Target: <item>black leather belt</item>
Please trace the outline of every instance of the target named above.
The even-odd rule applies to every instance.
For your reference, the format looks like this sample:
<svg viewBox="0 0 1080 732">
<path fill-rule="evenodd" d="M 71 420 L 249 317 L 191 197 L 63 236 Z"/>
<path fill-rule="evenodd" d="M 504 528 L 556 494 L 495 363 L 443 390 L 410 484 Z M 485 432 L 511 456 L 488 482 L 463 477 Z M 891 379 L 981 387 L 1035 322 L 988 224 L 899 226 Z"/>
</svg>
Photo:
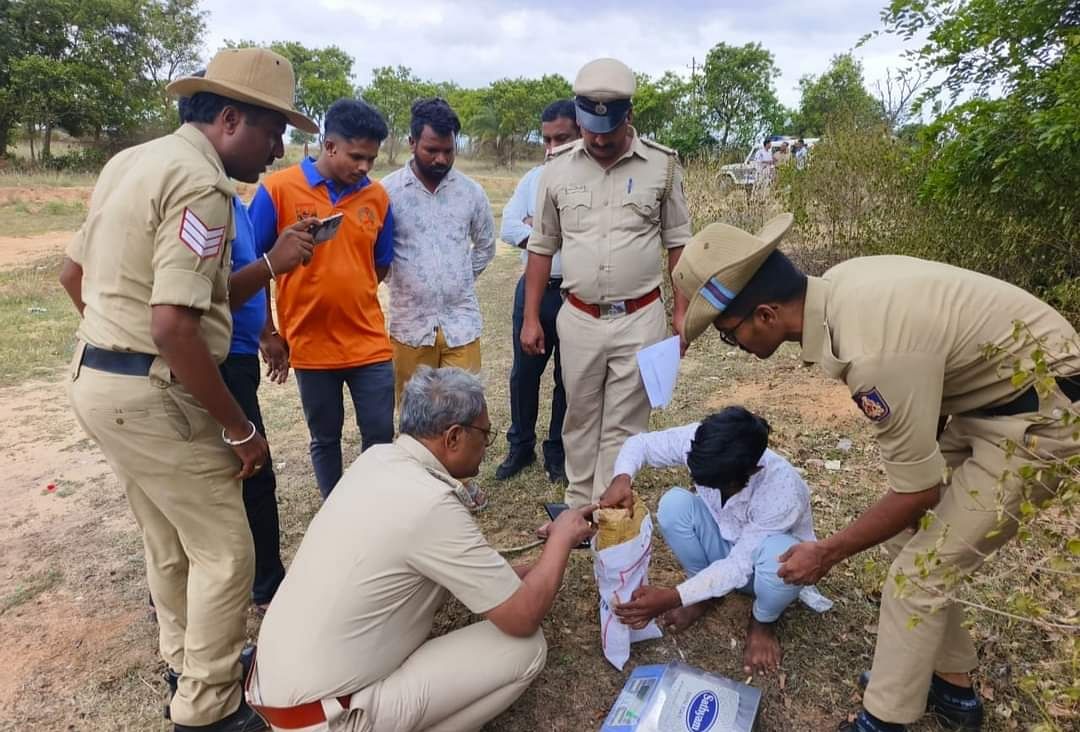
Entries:
<svg viewBox="0 0 1080 732">
<path fill-rule="evenodd" d="M 553 277 L 547 280 L 547 289 L 561 289 L 563 280 L 561 277 Z"/>
<path fill-rule="evenodd" d="M 138 376 L 148 376 L 151 365 L 157 356 L 142 353 L 105 350 L 86 344 L 81 361 L 81 365 L 97 370 L 123 375 Z"/>
<path fill-rule="evenodd" d="M 977 410 L 976 414 L 982 416 L 997 417 L 1039 412 L 1039 400 L 1037 391 L 1033 385 L 1012 401 L 993 407 Z M 1080 401 L 1080 374 L 1069 377 L 1059 377 L 1055 379 L 1058 386 L 1068 399 L 1073 402 Z"/>
</svg>

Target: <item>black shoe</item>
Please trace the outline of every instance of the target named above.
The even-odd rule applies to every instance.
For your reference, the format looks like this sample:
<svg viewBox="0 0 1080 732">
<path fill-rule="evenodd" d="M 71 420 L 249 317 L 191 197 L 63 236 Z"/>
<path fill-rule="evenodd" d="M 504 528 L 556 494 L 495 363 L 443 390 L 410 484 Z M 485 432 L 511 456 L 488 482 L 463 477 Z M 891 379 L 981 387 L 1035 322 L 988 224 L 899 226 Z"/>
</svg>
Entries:
<svg viewBox="0 0 1080 732">
<path fill-rule="evenodd" d="M 171 719 L 170 712 L 170 704 L 177 691 L 178 687 L 179 673 L 167 668 L 163 675 L 163 679 L 166 683 L 169 690 L 163 710 L 163 717 L 167 720 Z"/>
<path fill-rule="evenodd" d="M 549 482 L 556 484 L 568 484 L 568 479 L 565 470 L 564 463 L 546 463 L 545 470 Z"/>
<path fill-rule="evenodd" d="M 981 732 L 984 715 L 984 705 L 973 690 L 955 686 L 942 679 L 935 674 L 932 678 L 927 704 L 927 709 L 941 724 L 949 729 L 961 732 Z"/>
<path fill-rule="evenodd" d="M 933 674 L 927 701 L 927 709 L 942 725 L 957 732 L 981 732 L 984 714 L 984 706 L 981 700 L 970 690 L 960 689 Z M 858 684 L 864 690 L 869 682 L 870 676 L 869 672 L 864 672 L 859 675 Z M 965 695 L 964 691 L 972 692 Z"/>
<path fill-rule="evenodd" d="M 536 456 L 534 451 L 516 451 L 512 450 L 497 468 L 495 476 L 497 480 L 505 480 L 515 475 L 536 461 Z"/>
<path fill-rule="evenodd" d="M 163 679 L 167 684 L 169 691 L 163 711 L 163 717 L 167 720 L 171 718 L 170 706 L 171 702 L 177 691 L 179 678 L 180 674 L 167 667 L 163 675 Z M 255 656 L 256 646 L 252 645 L 246 645 L 243 649 L 240 655 L 240 661 L 242 665 L 242 670 L 241 687 L 245 685 Z"/>
<path fill-rule="evenodd" d="M 258 732 L 268 728 L 266 722 L 249 706 L 242 700 L 240 706 L 236 711 L 224 718 L 208 725 L 188 725 L 174 724 L 174 732 Z"/>
</svg>

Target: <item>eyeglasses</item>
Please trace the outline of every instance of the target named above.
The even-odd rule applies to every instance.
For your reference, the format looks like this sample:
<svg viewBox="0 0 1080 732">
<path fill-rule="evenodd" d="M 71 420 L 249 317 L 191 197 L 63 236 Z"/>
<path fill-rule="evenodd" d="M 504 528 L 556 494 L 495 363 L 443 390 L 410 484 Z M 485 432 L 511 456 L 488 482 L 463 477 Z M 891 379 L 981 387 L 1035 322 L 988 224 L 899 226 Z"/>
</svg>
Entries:
<svg viewBox="0 0 1080 732">
<path fill-rule="evenodd" d="M 490 427 L 486 429 L 470 424 L 459 424 L 462 428 L 475 430 L 484 434 L 485 446 L 490 447 L 494 444 L 498 437 L 498 432 Z"/>
<path fill-rule="evenodd" d="M 735 334 L 738 329 L 747 319 L 753 315 L 754 311 L 751 310 L 733 327 L 727 330 L 719 330 L 719 335 L 722 341 L 728 345 L 738 347 L 739 345 L 738 341 L 735 336 Z"/>
</svg>

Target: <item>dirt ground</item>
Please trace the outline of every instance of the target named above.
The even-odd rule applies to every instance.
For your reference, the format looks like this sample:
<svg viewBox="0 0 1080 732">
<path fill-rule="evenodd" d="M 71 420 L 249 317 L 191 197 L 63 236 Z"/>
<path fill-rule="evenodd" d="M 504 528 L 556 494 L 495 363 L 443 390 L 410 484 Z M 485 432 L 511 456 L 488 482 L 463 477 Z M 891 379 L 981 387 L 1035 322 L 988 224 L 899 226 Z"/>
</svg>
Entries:
<svg viewBox="0 0 1080 732">
<path fill-rule="evenodd" d="M 57 362 L 54 377 L 0 389 L 0 506 L 0 638 L 0 730 L 166 730 L 161 714 L 164 692 L 154 626 L 147 618 L 141 538 L 109 467 L 72 418 L 64 391 L 64 364 Z M 653 426 L 665 427 L 697 419 L 724 404 L 741 403 L 764 414 L 774 426 L 773 445 L 803 470 L 812 490 L 819 534 L 844 525 L 881 490 L 882 479 L 870 433 L 844 388 L 801 366 L 796 349 L 788 349 L 766 364 L 733 352 L 711 338 L 691 349 L 670 408 L 654 413 Z M 578 551 L 572 558 L 562 590 L 543 628 L 550 644 L 547 670 L 512 709 L 491 723 L 487 730 L 596 730 L 634 665 L 679 660 L 743 681 L 740 652 L 750 602 L 742 596 L 729 597 L 677 641 L 669 637 L 637 645 L 625 670 L 619 673 L 603 659 L 599 645 L 596 593 L 588 554 Z M 758 732 L 825 732 L 859 704 L 855 678 L 870 663 L 881 570 L 855 560 L 835 570 L 820 586 L 836 603 L 835 610 L 820 616 L 799 605 L 779 625 L 787 656 L 781 674 L 749 680 L 765 692 Z M 307 437 L 292 377 L 284 387 L 264 383 L 260 395 L 275 457 L 284 555 L 288 563 L 319 503 L 307 456 Z M 483 356 L 493 424 L 504 431 L 509 424 L 510 311 L 519 266 L 516 253 L 504 247 L 479 282 L 484 315 Z M 542 518 L 541 502 L 561 498 L 561 489 L 548 484 L 537 466 L 502 484 L 492 478 L 506 447 L 501 441 L 487 453 L 480 478 L 492 497 L 492 507 L 479 518 L 491 542 L 500 548 L 525 544 Z M 986 730 L 1021 729 L 1030 710 L 1006 691 L 1011 670 L 1000 671 L 987 671 L 987 686 L 1000 697 Z M 64 246 L 71 232 L 17 240 L 0 239 L 0 270 Z M 644 473 L 637 486 L 653 509 L 666 487 L 687 483 L 682 470 Z M 651 571 L 652 583 L 675 585 L 682 575 L 667 549 L 658 540 Z M 437 633 L 473 620 L 464 608 L 453 602 L 438 618 Z M 497 212 L 513 188 L 513 178 L 485 180 Z M 357 428 L 346 419 L 346 460 L 358 454 Z M 992 629 L 977 636 L 988 645 L 998 642 Z M 825 470 L 824 460 L 840 460 L 840 470 Z M 912 729 L 927 732 L 937 727 L 925 722 Z M 256 636 L 257 620 L 252 613 L 249 631 Z M 546 426 L 546 410 L 537 427 Z"/>
</svg>

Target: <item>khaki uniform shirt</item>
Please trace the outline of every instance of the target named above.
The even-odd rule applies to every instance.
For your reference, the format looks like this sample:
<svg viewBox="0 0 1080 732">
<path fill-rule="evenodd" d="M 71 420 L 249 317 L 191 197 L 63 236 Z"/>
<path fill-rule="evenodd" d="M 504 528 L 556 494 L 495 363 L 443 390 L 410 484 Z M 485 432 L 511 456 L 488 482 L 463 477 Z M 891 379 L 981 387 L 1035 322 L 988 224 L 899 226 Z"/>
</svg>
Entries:
<svg viewBox="0 0 1080 732">
<path fill-rule="evenodd" d="M 201 311 L 200 329 L 212 355 L 220 363 L 229 352 L 232 322 L 228 301 L 231 242 L 235 235 L 231 201 L 234 191 L 215 148 L 197 128 L 186 124 L 173 134 L 121 151 L 104 166 L 92 195 L 87 220 L 67 249 L 67 256 L 83 268 L 82 295 L 86 309 L 77 335 L 89 344 L 109 350 L 159 354 L 151 336 L 151 308 L 155 305 L 183 306 Z"/>
<path fill-rule="evenodd" d="M 985 275 L 939 263 L 899 256 L 854 258 L 831 269 L 821 278 L 809 278 L 804 313 L 802 360 L 820 364 L 827 373 L 846 382 L 858 407 L 874 422 L 881 454 L 891 487 L 898 492 L 919 492 L 942 482 L 946 465 L 937 443 L 938 417 L 965 413 L 1010 402 L 1030 385 L 1014 386 L 1011 380 L 1013 360 L 1029 355 L 1033 346 L 1013 342 L 1014 321 L 1022 321 L 1053 351 L 1067 339 L 1077 337 L 1074 328 L 1054 309 L 1020 288 Z M 1064 374 L 1080 372 L 1080 355 L 1074 354 L 1049 363 Z M 1004 349 L 1003 353 L 988 359 L 983 350 L 988 343 Z"/>
<path fill-rule="evenodd" d="M 262 624 L 258 646 L 259 689 L 263 702 L 271 706 L 288 706 L 355 692 L 393 673 L 430 636 L 434 615 L 452 593 L 473 613 L 484 614 L 510 598 L 522 583 L 509 563 L 490 546 L 459 496 L 464 489 L 421 443 L 404 434 L 393 445 L 377 445 L 364 452 L 350 467 L 311 524 Z M 463 670 L 475 660 L 462 658 Z"/>
<path fill-rule="evenodd" d="M 660 285 L 662 278 L 661 246 L 670 249 L 686 246 L 690 237 L 690 217 L 683 189 L 683 171 L 675 162 L 670 190 L 666 195 L 670 157 L 675 153 L 642 139 L 635 133 L 630 149 L 608 169 L 602 168 L 588 153 L 583 140 L 576 141 L 543 166 L 528 251 L 550 256 L 562 250 L 563 287 L 589 303 L 605 303 L 641 297 Z"/>
</svg>

